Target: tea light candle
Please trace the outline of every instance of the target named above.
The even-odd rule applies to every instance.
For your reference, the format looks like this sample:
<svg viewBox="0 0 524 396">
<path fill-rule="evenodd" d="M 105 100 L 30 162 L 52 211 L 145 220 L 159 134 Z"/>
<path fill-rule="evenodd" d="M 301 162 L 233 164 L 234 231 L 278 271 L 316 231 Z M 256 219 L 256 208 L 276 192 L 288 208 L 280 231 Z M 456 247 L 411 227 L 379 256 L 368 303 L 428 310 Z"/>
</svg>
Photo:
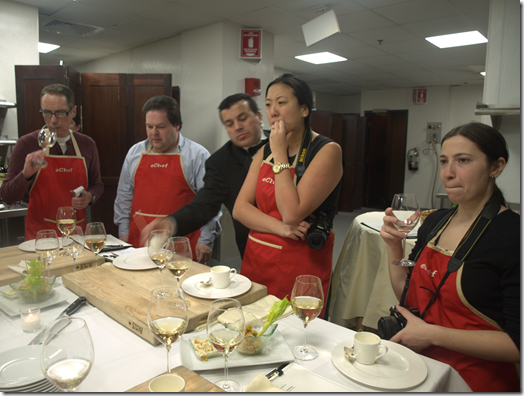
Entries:
<svg viewBox="0 0 524 396">
<path fill-rule="evenodd" d="M 22 308 L 20 311 L 22 322 L 22 330 L 25 332 L 34 332 L 40 328 L 40 308 L 36 307 L 29 308 Z"/>
</svg>

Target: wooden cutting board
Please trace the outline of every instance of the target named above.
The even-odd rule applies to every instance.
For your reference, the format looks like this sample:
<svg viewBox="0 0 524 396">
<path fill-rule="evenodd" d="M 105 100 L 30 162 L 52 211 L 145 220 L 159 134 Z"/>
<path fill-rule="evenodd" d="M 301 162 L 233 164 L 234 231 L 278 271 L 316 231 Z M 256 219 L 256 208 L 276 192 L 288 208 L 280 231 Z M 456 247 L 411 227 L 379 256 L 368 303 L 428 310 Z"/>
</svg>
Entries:
<svg viewBox="0 0 524 396">
<path fill-rule="evenodd" d="M 159 344 L 150 331 L 147 324 L 147 314 L 151 291 L 161 285 L 161 278 L 159 269 L 134 271 L 117 268 L 111 263 L 107 263 L 101 266 L 63 275 L 62 281 L 65 286 L 77 295 L 86 297 L 89 303 L 93 305 L 124 326 L 154 345 Z M 197 298 L 185 294 L 186 298 L 191 304 L 189 308 L 189 318 L 187 332 L 206 322 L 210 306 L 213 300 Z M 244 294 L 234 297 L 243 305 L 252 303 L 267 295 L 267 287 L 252 281 L 251 289 Z M 189 270 L 181 280 L 181 284 L 191 276 L 210 271 L 210 267 L 193 262 Z M 176 278 L 169 272 L 164 270 L 164 285 L 176 286 Z"/>
<path fill-rule="evenodd" d="M 215 385 L 194 372 L 188 369 L 184 366 L 178 366 L 170 371 L 183 377 L 186 382 L 186 384 L 184 392 L 223 392 L 225 391 Z M 126 391 L 127 392 L 149 392 L 149 383 L 153 378 L 149 380 Z"/>
</svg>

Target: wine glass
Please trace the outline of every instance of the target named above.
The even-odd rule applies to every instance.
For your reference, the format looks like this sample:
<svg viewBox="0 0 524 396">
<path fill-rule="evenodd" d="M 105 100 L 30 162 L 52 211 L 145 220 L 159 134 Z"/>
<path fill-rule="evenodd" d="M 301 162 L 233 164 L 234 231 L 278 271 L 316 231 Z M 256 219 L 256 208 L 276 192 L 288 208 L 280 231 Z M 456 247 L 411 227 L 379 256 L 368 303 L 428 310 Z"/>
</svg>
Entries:
<svg viewBox="0 0 524 396">
<path fill-rule="evenodd" d="M 296 359 L 305 361 L 317 359 L 319 353 L 313 348 L 307 346 L 307 325 L 318 316 L 322 310 L 324 302 L 322 283 L 319 277 L 311 275 L 301 275 L 296 278 L 291 295 L 291 302 L 292 308 L 296 316 L 304 322 L 305 336 L 304 345 L 292 348 L 292 353 Z"/>
<path fill-rule="evenodd" d="M 50 277 L 50 264 L 53 259 L 57 256 L 59 249 L 59 243 L 56 232 L 50 229 L 45 230 L 41 230 L 37 232 L 35 242 L 35 253 L 39 256 L 40 260 L 45 261 L 47 268 L 47 276 Z"/>
<path fill-rule="evenodd" d="M 417 197 L 415 194 L 403 193 L 401 194 L 395 194 L 392 203 L 393 215 L 399 220 L 394 225 L 401 232 L 409 233 L 417 224 L 420 218 L 420 209 Z M 391 263 L 399 266 L 410 267 L 414 266 L 415 262 L 404 258 L 405 250 L 405 237 L 402 240 L 402 258 L 399 260 L 395 260 Z"/>
<path fill-rule="evenodd" d="M 238 300 L 230 298 L 224 298 L 213 301 L 210 307 L 207 324 L 207 333 L 210 341 L 223 355 L 225 359 L 225 378 L 216 382 L 215 385 L 228 392 L 241 392 L 242 388 L 241 384 L 234 380 L 228 379 L 228 357 L 237 347 L 243 340 L 245 333 L 245 322 L 242 307 Z"/>
<path fill-rule="evenodd" d="M 160 269 L 162 286 L 163 284 L 163 275 L 162 271 L 165 266 L 167 261 L 171 258 L 172 254 L 171 250 L 167 249 L 165 246 L 170 236 L 170 231 L 163 229 L 159 229 L 151 231 L 147 243 L 147 251 L 150 258 L 154 263 Z"/>
<path fill-rule="evenodd" d="M 97 266 L 98 258 L 98 253 L 101 251 L 105 244 L 107 239 L 107 236 L 103 222 L 93 222 L 86 225 L 85 236 L 85 243 L 89 249 L 95 253 L 95 267 Z"/>
<path fill-rule="evenodd" d="M 167 352 L 167 372 L 170 373 L 170 363 L 169 354 L 171 347 L 180 337 L 186 330 L 188 323 L 188 311 L 183 297 L 179 288 L 168 286 L 161 286 L 152 291 L 147 315 L 148 327 L 155 338 L 166 346 Z"/>
<path fill-rule="evenodd" d="M 190 268 L 192 261 L 192 252 L 190 242 L 187 237 L 170 237 L 164 247 L 172 253 L 171 257 L 165 264 L 166 266 L 177 279 L 177 285 L 180 289 L 180 279 Z M 187 306 L 191 306 L 190 302 L 186 300 Z"/>
<path fill-rule="evenodd" d="M 73 258 L 74 262 L 74 271 L 76 271 L 76 259 L 83 250 L 84 246 L 84 234 L 80 226 L 75 226 L 75 228 L 71 231 L 69 235 L 66 239 L 70 239 L 67 244 L 64 248 L 65 252 Z"/>
<path fill-rule="evenodd" d="M 77 217 L 76 216 L 76 211 L 73 207 L 69 206 L 65 206 L 63 207 L 59 207 L 57 211 L 56 219 L 57 223 L 57 227 L 60 231 L 62 235 L 61 242 L 62 240 L 62 248 L 65 248 L 64 241 L 64 236 L 69 236 L 71 232 L 76 226 Z M 62 252 L 59 256 L 66 256 L 68 252 Z"/>
<path fill-rule="evenodd" d="M 38 134 L 37 138 L 39 145 L 46 154 L 48 151 L 56 142 L 57 137 L 55 128 L 44 125 Z M 46 168 L 48 164 L 45 159 L 37 159 L 34 163 L 42 168 Z"/>
<path fill-rule="evenodd" d="M 72 392 L 79 386 L 89 373 L 94 361 L 94 351 L 91 336 L 87 325 L 83 319 L 74 317 L 65 316 L 61 316 L 47 325 L 42 343 L 41 356 L 41 368 L 46 378 L 52 383 L 62 390 L 68 392 Z"/>
</svg>

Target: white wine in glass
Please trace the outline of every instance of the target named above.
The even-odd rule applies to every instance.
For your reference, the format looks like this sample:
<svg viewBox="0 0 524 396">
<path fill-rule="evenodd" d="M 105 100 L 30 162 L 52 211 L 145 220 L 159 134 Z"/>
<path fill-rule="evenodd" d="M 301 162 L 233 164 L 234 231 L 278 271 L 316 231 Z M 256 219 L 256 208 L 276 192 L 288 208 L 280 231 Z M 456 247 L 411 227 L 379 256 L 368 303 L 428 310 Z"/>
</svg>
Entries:
<svg viewBox="0 0 524 396">
<path fill-rule="evenodd" d="M 65 252 L 73 258 L 74 262 L 74 271 L 77 271 L 76 264 L 76 259 L 81 252 L 83 251 L 84 247 L 84 234 L 80 226 L 76 226 L 74 228 L 66 239 L 68 239 L 64 248 Z"/>
<path fill-rule="evenodd" d="M 92 340 L 87 325 L 83 319 L 74 317 L 62 316 L 47 325 L 42 343 L 41 356 L 41 367 L 45 377 L 63 391 L 70 392 L 74 391 L 83 381 L 89 373 L 94 361 L 94 350 Z"/>
<path fill-rule="evenodd" d="M 45 230 L 41 230 L 37 232 L 35 242 L 35 253 L 39 256 L 40 260 L 45 261 L 47 269 L 47 276 L 50 277 L 50 265 L 52 260 L 58 255 L 59 249 L 59 241 L 57 235 L 55 231 L 50 229 Z"/>
<path fill-rule="evenodd" d="M 188 322 L 188 313 L 186 304 L 179 288 L 169 286 L 162 286 L 153 290 L 151 294 L 147 318 L 149 328 L 154 337 L 167 347 L 167 372 L 170 373 L 170 364 L 169 353 L 172 346 L 181 336 L 187 328 Z"/>
<path fill-rule="evenodd" d="M 55 128 L 49 127 L 45 124 L 41 129 L 39 133 L 37 138 L 39 145 L 46 154 L 50 148 L 56 143 L 57 136 Z M 48 164 L 46 160 L 41 160 L 37 159 L 34 163 L 42 168 L 47 168 Z"/>
<path fill-rule="evenodd" d="M 58 207 L 56 218 L 57 223 L 57 227 L 62 235 L 61 242 L 62 240 L 62 248 L 65 248 L 64 240 L 64 236 L 69 236 L 71 232 L 76 226 L 77 217 L 76 216 L 76 210 L 70 206 Z M 66 256 L 67 254 L 66 252 L 62 252 L 59 256 Z"/>
<path fill-rule="evenodd" d="M 239 382 L 228 378 L 228 357 L 238 346 L 244 340 L 245 330 L 245 321 L 243 311 L 239 300 L 228 298 L 214 300 L 211 305 L 207 323 L 207 333 L 210 341 L 223 355 L 225 359 L 225 378 L 216 382 L 215 385 L 228 392 L 241 392 L 243 388 Z"/>
<path fill-rule="evenodd" d="M 401 194 L 395 194 L 391 205 L 393 214 L 398 220 L 394 225 L 398 230 L 407 234 L 408 233 L 415 228 L 419 221 L 420 217 L 420 209 L 417 197 L 415 194 L 403 193 Z M 415 262 L 404 258 L 405 252 L 405 237 L 402 240 L 402 258 L 399 260 L 395 260 L 391 263 L 399 266 L 410 267 L 414 266 Z"/>
<path fill-rule="evenodd" d="M 301 275 L 296 278 L 291 295 L 291 302 L 292 308 L 296 316 L 303 322 L 305 331 L 305 338 L 304 345 L 292 348 L 292 353 L 296 359 L 306 361 L 316 359 L 319 353 L 313 348 L 307 345 L 307 325 L 318 316 L 321 312 L 324 304 L 324 300 L 322 284 L 320 278 L 310 275 Z"/>
<path fill-rule="evenodd" d="M 170 237 L 167 241 L 165 248 L 171 252 L 172 254 L 170 259 L 166 261 L 165 265 L 176 278 L 177 280 L 177 285 L 180 289 L 180 279 L 190 268 L 192 261 L 192 252 L 190 242 L 187 237 Z M 187 306 L 191 306 L 190 302 L 186 300 Z"/>
<path fill-rule="evenodd" d="M 172 254 L 171 250 L 166 248 L 166 244 L 170 236 L 170 231 L 163 229 L 160 229 L 151 231 L 147 243 L 147 251 L 150 258 L 156 266 L 160 269 L 161 279 L 161 283 L 163 286 L 163 273 L 162 271 L 166 264 L 171 258 Z"/>
<path fill-rule="evenodd" d="M 95 261 L 94 266 L 97 267 L 98 258 L 98 254 L 103 248 L 107 240 L 107 236 L 103 222 L 93 222 L 86 225 L 85 238 L 85 244 L 89 249 L 95 253 Z"/>
</svg>

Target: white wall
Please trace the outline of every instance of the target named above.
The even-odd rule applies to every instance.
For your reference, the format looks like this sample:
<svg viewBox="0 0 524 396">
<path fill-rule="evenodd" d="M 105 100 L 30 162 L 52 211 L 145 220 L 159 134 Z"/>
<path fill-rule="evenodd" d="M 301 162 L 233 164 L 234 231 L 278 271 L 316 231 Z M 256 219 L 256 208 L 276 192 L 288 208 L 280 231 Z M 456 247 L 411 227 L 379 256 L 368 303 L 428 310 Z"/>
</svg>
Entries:
<svg viewBox="0 0 524 396">
<path fill-rule="evenodd" d="M 427 103 L 423 105 L 412 105 L 412 89 L 399 89 L 372 91 L 362 91 L 361 116 L 366 111 L 370 111 L 374 109 L 403 110 L 408 110 L 408 129 L 406 149 L 417 147 L 420 154 L 419 171 L 408 171 L 406 162 L 404 191 L 414 193 L 418 195 L 421 207 L 439 207 L 439 201 L 433 197 L 433 204 L 431 198 L 438 162 L 431 144 L 426 143 L 427 122 L 442 122 L 442 137 L 453 127 L 472 121 L 480 121 L 480 117 L 474 115 L 476 102 L 482 100 L 482 85 L 477 85 L 452 87 L 448 86 L 432 87 L 427 87 Z M 434 196 L 439 192 L 444 192 L 437 173 L 435 185 Z M 440 153 L 440 144 L 436 144 L 437 158 Z"/>
<path fill-rule="evenodd" d="M 5 0 L 0 0 L 0 60 L 0 99 L 9 102 L 17 102 L 16 97 L 15 74 L 15 65 L 39 65 L 39 55 L 37 46 L 38 42 L 38 8 Z M 9 138 L 18 138 L 17 115 L 16 108 L 12 108 L 7 111 L 6 117 L 1 134 L 8 135 Z"/>
</svg>

